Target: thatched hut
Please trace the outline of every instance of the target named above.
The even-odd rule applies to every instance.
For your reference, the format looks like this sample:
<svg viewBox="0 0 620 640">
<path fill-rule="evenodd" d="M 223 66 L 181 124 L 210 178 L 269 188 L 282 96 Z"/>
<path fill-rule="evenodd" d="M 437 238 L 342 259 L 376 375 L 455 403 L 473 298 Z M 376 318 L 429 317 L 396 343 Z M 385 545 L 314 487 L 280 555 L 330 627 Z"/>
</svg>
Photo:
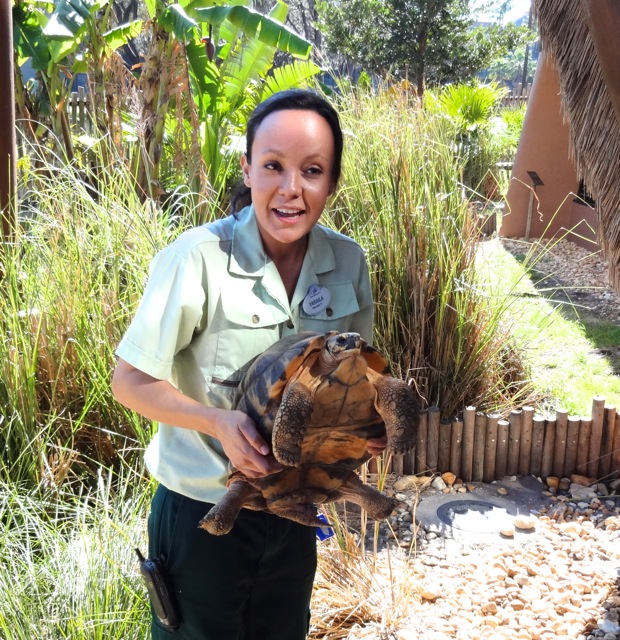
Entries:
<svg viewBox="0 0 620 640">
<path fill-rule="evenodd" d="M 523 221 L 527 218 L 528 200 L 531 208 L 531 172 L 518 158 L 534 155 L 541 161 L 551 163 L 542 170 L 550 177 L 536 192 L 535 220 L 541 212 L 545 195 L 561 182 L 563 190 L 575 182 L 576 192 L 581 182 L 595 201 L 594 225 L 598 243 L 609 263 L 610 285 L 620 292 L 620 48 L 617 43 L 620 36 L 620 2 L 616 0 L 535 0 L 543 58 L 542 70 L 535 79 L 524 127 L 524 133 L 515 162 L 511 187 L 507 198 L 511 214 L 502 226 L 502 235 L 525 235 L 514 231 L 523 229 Z M 549 139 L 554 128 L 546 125 L 546 134 L 528 135 L 528 124 L 540 127 L 541 115 L 533 112 L 544 108 L 547 118 L 556 121 L 556 132 L 564 128 L 566 133 L 569 163 L 567 167 L 561 132 L 554 141 Z M 547 225 L 542 233 L 531 235 L 556 235 L 559 226 L 565 229 L 574 227 L 574 211 L 567 207 L 555 224 Z M 537 86 L 539 95 L 546 91 L 552 98 L 534 103 Z M 554 77 L 560 92 L 548 91 Z M 551 156 L 544 160 L 542 150 L 551 151 Z M 570 199 L 566 192 L 563 204 Z M 548 211 L 548 219 L 555 213 Z"/>
</svg>

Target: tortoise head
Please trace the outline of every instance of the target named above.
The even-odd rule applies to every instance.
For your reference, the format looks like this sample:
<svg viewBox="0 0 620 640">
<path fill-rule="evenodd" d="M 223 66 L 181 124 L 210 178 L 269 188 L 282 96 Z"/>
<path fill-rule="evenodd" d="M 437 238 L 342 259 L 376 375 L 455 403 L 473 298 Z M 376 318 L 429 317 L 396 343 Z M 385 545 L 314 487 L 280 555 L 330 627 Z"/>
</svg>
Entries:
<svg viewBox="0 0 620 640">
<path fill-rule="evenodd" d="M 366 343 L 358 333 L 350 332 L 344 333 L 335 333 L 326 339 L 325 343 L 320 355 L 320 361 L 323 369 L 334 369 L 340 362 L 346 358 L 359 355 L 362 349 Z"/>
</svg>

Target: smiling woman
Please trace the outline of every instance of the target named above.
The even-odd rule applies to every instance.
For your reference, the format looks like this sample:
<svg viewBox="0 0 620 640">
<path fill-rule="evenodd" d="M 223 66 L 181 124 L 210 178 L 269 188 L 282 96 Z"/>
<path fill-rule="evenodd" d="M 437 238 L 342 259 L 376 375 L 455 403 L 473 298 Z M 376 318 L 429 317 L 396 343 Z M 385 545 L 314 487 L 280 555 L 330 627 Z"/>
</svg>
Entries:
<svg viewBox="0 0 620 640">
<path fill-rule="evenodd" d="M 246 153 L 242 161 L 244 181 L 250 192 L 252 204 L 228 217 L 185 232 L 156 256 L 139 309 L 117 351 L 119 358 L 112 385 L 117 400 L 160 425 L 145 455 L 148 468 L 160 484 L 153 501 L 149 524 L 149 554 L 165 571 L 180 609 L 181 624 L 175 634 L 179 640 L 236 640 L 243 637 L 265 640 L 303 640 L 308 632 L 309 606 L 316 563 L 315 529 L 277 516 L 272 512 L 255 512 L 253 503 L 241 512 L 227 536 L 215 536 L 196 528 L 199 521 L 225 494 L 229 463 L 250 479 L 262 478 L 287 468 L 274 457 L 270 445 L 247 414 L 232 408 L 236 389 L 253 360 L 280 339 L 308 330 L 324 334 L 331 331 L 359 333 L 369 344 L 372 339 L 373 304 L 367 264 L 361 247 L 348 237 L 317 224 L 341 172 L 342 134 L 337 113 L 325 99 L 307 90 L 291 90 L 275 94 L 256 108 L 248 123 Z M 366 443 L 368 455 L 383 451 L 386 439 L 374 437 Z M 162 620 L 153 619 L 152 634 L 155 639 L 170 637 Z"/>
</svg>

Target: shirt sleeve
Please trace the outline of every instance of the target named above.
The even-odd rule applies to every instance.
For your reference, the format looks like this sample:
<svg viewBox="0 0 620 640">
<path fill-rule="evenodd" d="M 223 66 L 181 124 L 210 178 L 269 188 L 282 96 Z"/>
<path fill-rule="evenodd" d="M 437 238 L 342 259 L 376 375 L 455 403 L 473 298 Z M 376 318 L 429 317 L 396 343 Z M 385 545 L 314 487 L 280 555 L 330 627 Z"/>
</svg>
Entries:
<svg viewBox="0 0 620 640">
<path fill-rule="evenodd" d="M 158 379 L 170 379 L 174 356 L 189 344 L 205 317 L 206 292 L 202 284 L 203 261 L 200 256 L 183 256 L 170 247 L 157 254 L 151 264 L 149 277 L 144 293 L 132 322 L 116 350 L 116 354 L 133 366 Z"/>
</svg>

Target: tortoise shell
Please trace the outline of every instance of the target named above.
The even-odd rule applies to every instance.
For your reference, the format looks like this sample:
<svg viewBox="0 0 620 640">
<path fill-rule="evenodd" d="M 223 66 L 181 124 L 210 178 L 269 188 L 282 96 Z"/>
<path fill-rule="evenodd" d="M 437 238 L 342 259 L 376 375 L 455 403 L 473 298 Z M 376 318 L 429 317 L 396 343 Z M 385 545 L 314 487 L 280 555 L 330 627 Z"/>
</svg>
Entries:
<svg viewBox="0 0 620 640">
<path fill-rule="evenodd" d="M 387 448 L 394 453 L 401 453 L 413 448 L 419 412 L 418 399 L 413 389 L 403 382 L 391 376 L 386 359 L 357 334 L 332 332 L 325 334 L 306 332 L 284 338 L 258 356 L 245 375 L 239 387 L 234 406 L 249 415 L 266 441 L 271 443 L 273 456 L 287 468 L 263 478 L 249 478 L 233 468 L 229 478 L 227 495 L 201 521 L 200 526 L 217 535 L 229 531 L 241 507 L 264 510 L 312 526 L 319 526 L 315 505 L 347 498 L 361 506 L 374 518 L 385 518 L 394 508 L 396 502 L 363 483 L 355 471 L 370 458 L 367 440 L 387 434 Z"/>
</svg>

